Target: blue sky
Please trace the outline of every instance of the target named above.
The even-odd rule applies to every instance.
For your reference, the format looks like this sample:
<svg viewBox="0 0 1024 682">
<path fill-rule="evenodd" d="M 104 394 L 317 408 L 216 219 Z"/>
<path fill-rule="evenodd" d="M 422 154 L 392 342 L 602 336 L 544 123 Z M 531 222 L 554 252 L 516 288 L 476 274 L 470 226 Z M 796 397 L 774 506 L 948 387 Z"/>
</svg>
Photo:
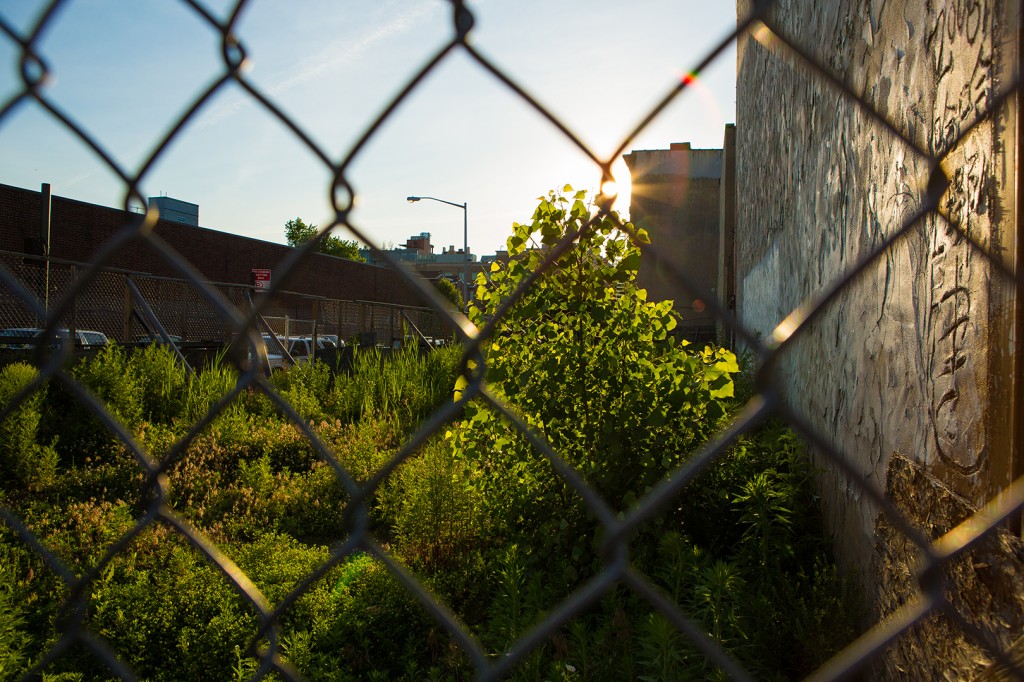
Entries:
<svg viewBox="0 0 1024 682">
<path fill-rule="evenodd" d="M 406 203 L 406 195 L 425 195 L 468 204 L 470 245 L 474 253 L 492 253 L 504 243 L 513 221 L 527 222 L 539 195 L 569 182 L 579 189 L 597 186 L 598 168 L 553 127 L 461 51 L 450 54 L 360 152 L 347 174 L 358 196 L 350 220 L 379 243 L 402 244 L 409 235 L 430 231 L 435 245 L 462 244 L 462 211 L 436 202 Z M 546 106 L 601 157 L 609 155 L 662 96 L 736 25 L 734 3 L 681 0 L 484 0 L 468 3 L 476 18 L 471 43 Z M 452 37 L 451 8 L 445 0 L 298 0 L 288 3 L 254 0 L 244 8 L 237 33 L 249 57 L 248 79 L 287 113 L 335 161 L 339 161 L 421 65 Z M 78 0 L 65 3 L 42 38 L 41 51 L 54 76 L 44 95 L 94 136 L 130 174 L 137 171 L 170 126 L 223 70 L 219 36 L 185 4 L 174 0 Z M 236 84 L 230 84 L 206 103 L 144 177 L 141 188 L 148 197 L 163 194 L 198 204 L 202 226 L 281 243 L 284 221 L 297 216 L 321 225 L 331 222 L 330 172 L 297 138 Z M 27 102 L 0 121 L 0 183 L 36 189 L 48 181 L 54 194 L 110 206 L 124 205 L 124 186 L 98 158 L 35 102 Z M 656 149 L 687 140 L 695 147 L 721 147 L 724 123 L 735 121 L 735 52 L 730 48 L 628 148 Z M 19 49 L 0 37 L 0 102 L 6 103 L 20 88 Z M 20 32 L 27 31 L 45 3 L 17 0 L 0 4 L 0 18 Z M 216 17 L 226 17 L 234 3 L 219 0 L 202 3 Z M 628 196 L 625 165 L 616 164 L 624 198 Z"/>
</svg>

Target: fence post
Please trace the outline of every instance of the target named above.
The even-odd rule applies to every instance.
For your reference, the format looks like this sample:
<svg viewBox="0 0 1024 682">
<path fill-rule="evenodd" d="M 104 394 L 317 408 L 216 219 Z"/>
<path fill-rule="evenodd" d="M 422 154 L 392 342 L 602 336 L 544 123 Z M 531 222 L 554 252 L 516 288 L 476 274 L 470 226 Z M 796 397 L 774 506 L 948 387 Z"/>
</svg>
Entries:
<svg viewBox="0 0 1024 682">
<path fill-rule="evenodd" d="M 187 340 L 188 310 L 188 300 L 189 286 L 187 282 L 182 282 L 180 285 L 181 293 L 179 310 L 180 314 L 179 319 L 179 335 L 182 341 Z"/>
<path fill-rule="evenodd" d="M 73 346 L 76 337 L 77 321 L 78 296 L 73 296 L 69 312 L 68 328 L 69 332 L 69 339 Z M 77 283 L 77 271 L 78 269 L 76 265 L 70 265 L 70 281 L 73 285 Z"/>
<path fill-rule="evenodd" d="M 124 288 L 123 325 L 122 340 L 126 342 L 132 338 L 131 333 L 131 322 L 134 310 L 134 301 L 129 284 L 132 277 L 131 275 L 125 275 L 124 280 Z"/>
<path fill-rule="evenodd" d="M 344 313 L 345 305 L 342 301 L 338 301 L 338 340 L 341 341 L 344 337 L 344 329 L 341 325 L 344 320 Z M 339 342 L 338 346 L 340 349 L 341 345 Z"/>
<path fill-rule="evenodd" d="M 40 192 L 41 204 L 41 214 L 40 237 L 42 242 L 44 259 L 43 266 L 43 297 L 44 313 L 48 318 L 50 309 L 50 296 L 49 292 L 51 268 L 50 257 L 51 225 L 52 211 L 51 188 L 50 183 L 42 183 Z"/>
<path fill-rule="evenodd" d="M 319 300 L 315 299 L 312 302 L 312 324 L 310 350 L 310 362 L 314 361 L 316 357 L 318 335 L 319 305 Z"/>
<path fill-rule="evenodd" d="M 221 336 L 230 344 L 233 340 L 234 335 L 232 327 L 227 316 L 224 316 L 222 323 L 222 329 Z M 239 308 L 245 305 L 245 296 L 237 294 L 236 290 L 230 288 L 224 292 L 226 298 L 230 300 L 235 301 L 241 298 L 242 300 L 235 304 Z"/>
</svg>

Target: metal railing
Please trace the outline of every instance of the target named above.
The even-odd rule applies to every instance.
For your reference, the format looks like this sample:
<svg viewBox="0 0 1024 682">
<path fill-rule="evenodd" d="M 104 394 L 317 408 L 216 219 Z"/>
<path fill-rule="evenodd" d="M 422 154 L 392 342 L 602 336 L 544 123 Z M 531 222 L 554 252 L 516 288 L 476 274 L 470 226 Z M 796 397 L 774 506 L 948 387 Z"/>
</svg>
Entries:
<svg viewBox="0 0 1024 682">
<path fill-rule="evenodd" d="M 272 604 L 221 550 L 168 505 L 163 473 L 179 451 L 173 448 L 165 461 L 157 461 L 144 451 L 133 452 L 145 475 L 149 503 L 142 517 L 80 578 L 60 562 L 15 514 L 0 507 L 0 518 L 66 583 L 68 598 L 58 640 L 40 667 L 60 658 L 72 643 L 84 644 L 118 676 L 131 679 L 132 673 L 81 618 L 89 590 L 112 559 L 146 528 L 162 523 L 185 538 L 228 579 L 256 613 L 267 648 L 258 652 L 260 677 L 271 671 L 291 679 L 298 674 L 281 659 L 280 619 L 317 577 L 358 549 L 382 560 L 466 654 L 481 681 L 502 678 L 569 620 L 597 602 L 614 585 L 624 585 L 651 604 L 713 662 L 736 680 L 751 676 L 684 613 L 629 564 L 629 534 L 646 523 L 677 496 L 740 435 L 753 428 L 769 413 L 781 414 L 833 466 L 859 480 L 829 434 L 820 433 L 784 401 L 770 371 L 782 353 L 815 324 L 818 313 L 861 273 L 929 214 L 937 212 L 949 179 L 945 156 L 933 156 L 887 122 L 867 101 L 769 19 L 773 2 L 759 2 L 751 16 L 741 17 L 736 30 L 691 69 L 700 73 L 736 40 L 767 29 L 812 74 L 832 84 L 877 124 L 926 156 L 932 173 L 924 205 L 859 263 L 793 311 L 782 327 L 763 342 L 677 264 L 660 257 L 656 246 L 638 245 L 682 286 L 701 293 L 713 311 L 757 357 L 761 368 L 757 393 L 731 425 L 622 515 L 612 513 L 579 477 L 567 478 L 602 520 L 607 560 L 603 570 L 564 603 L 550 605 L 546 617 L 497 660 L 488 656 L 465 626 L 375 540 L 367 526 L 367 506 L 374 491 L 337 476 L 350 494 L 350 535 L 327 562 L 278 605 Z M 690 86 L 689 78 L 678 82 L 607 158 L 600 158 L 562 121 L 531 96 L 529 90 L 471 44 L 473 13 L 461 0 L 452 0 L 452 35 L 370 125 L 342 161 L 333 164 L 329 155 L 244 74 L 243 36 L 237 33 L 237 10 L 222 22 L 194 1 L 183 2 L 222 39 L 224 61 L 218 78 L 168 131 L 140 172 L 134 173 L 117 163 L 98 140 L 46 96 L 47 65 L 39 52 L 39 39 L 63 2 L 51 3 L 28 33 L 20 33 L 0 18 L 0 30 L 21 61 L 22 85 L 0 108 L 0 127 L 24 101 L 34 100 L 71 134 L 100 156 L 124 184 L 127 202 L 144 202 L 138 184 L 206 101 L 229 86 L 242 89 L 329 169 L 338 201 L 334 226 L 344 226 L 368 244 L 373 238 L 348 218 L 353 196 L 346 175 L 366 144 L 424 80 L 457 53 L 535 110 L 591 160 L 604 177 L 611 178 L 611 166 L 645 127 Z M 815 674 L 815 679 L 835 679 L 854 674 L 903 633 L 940 611 L 982 645 L 1010 674 L 1024 680 L 1022 667 L 951 608 L 938 577 L 946 564 L 970 549 L 980 538 L 1001 528 L 1024 505 L 1024 479 L 1018 479 L 954 530 L 933 541 L 907 521 L 880 491 L 864 482 L 860 490 L 923 555 L 918 599 L 869 631 Z M 151 282 L 148 286 L 188 289 L 189 337 L 202 336 L 219 325 L 239 334 L 254 325 L 234 291 L 208 286 L 151 231 L 155 215 L 134 215 L 121 233 L 102 248 L 93 262 L 67 277 L 54 270 L 51 285 L 55 294 L 74 281 L 71 293 L 57 296 L 49 317 L 9 263 L 0 268 L 0 280 L 23 320 L 60 319 L 74 311 L 81 327 L 105 328 L 102 312 L 89 307 L 89 291 L 115 288 L 104 265 L 128 239 L 144 239 L 177 266 L 182 282 Z M 553 463 L 561 461 L 551 445 L 515 418 L 513 411 L 485 386 L 481 346 L 495 327 L 479 329 L 445 305 L 437 293 L 399 262 L 391 263 L 462 339 L 466 357 L 478 362 L 459 401 L 436 412 L 397 454 L 393 465 L 411 456 L 426 437 L 443 428 L 471 400 L 483 401 L 525 431 L 538 450 Z M 997 276 L 1012 281 L 1020 298 L 1024 279 L 971 234 L 962 235 Z M 986 103 L 989 114 L 1015 101 L 1019 83 L 1010 81 Z M 285 281 L 287 272 L 300 265 L 312 247 L 295 248 L 275 273 L 275 281 Z M 116 435 L 125 431 L 100 403 L 83 393 L 79 395 Z M 339 308 L 362 305 L 355 302 L 324 302 L 320 308 L 324 322 L 348 318 Z M 265 378 L 252 372 L 239 378 L 240 386 L 274 392 Z M 74 382 L 61 366 L 46 366 L 38 381 L 55 379 L 66 384 Z M 338 472 L 344 471 L 334 454 L 305 429 L 320 455 Z M 541 275 L 552 268 L 558 254 L 572 247 L 572 234 L 546 258 Z M 201 306 L 217 321 L 202 322 L 193 312 Z M 945 146 L 948 150 L 972 131 L 969 125 Z M 340 326 L 336 333 L 345 337 L 359 330 Z M 256 313 L 265 313 L 266 299 L 256 302 Z M 171 319 L 182 313 L 176 308 L 163 312 Z M 164 294 L 153 292 L 154 300 L 167 300 Z M 362 309 L 352 317 L 367 318 Z"/>
</svg>

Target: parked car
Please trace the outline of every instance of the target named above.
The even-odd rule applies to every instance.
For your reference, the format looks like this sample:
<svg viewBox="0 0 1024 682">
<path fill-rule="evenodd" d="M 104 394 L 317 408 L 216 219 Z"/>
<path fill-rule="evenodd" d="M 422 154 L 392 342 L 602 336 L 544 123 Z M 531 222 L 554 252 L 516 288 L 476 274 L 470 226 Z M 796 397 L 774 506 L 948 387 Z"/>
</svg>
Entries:
<svg viewBox="0 0 1024 682">
<path fill-rule="evenodd" d="M 148 335 L 139 335 L 134 338 L 136 343 L 144 344 L 155 343 L 165 343 L 161 337 L 152 337 Z M 182 338 L 177 335 L 169 335 L 170 342 L 176 345 L 182 343 Z"/>
<path fill-rule="evenodd" d="M 268 365 L 270 370 L 279 369 L 284 366 L 284 360 L 283 355 L 278 352 L 278 347 L 274 345 L 269 335 L 263 335 L 263 347 L 259 350 L 252 344 L 250 344 L 249 353 L 249 363 L 256 364 L 262 366 L 265 371 Z M 264 365 L 260 356 L 265 352 L 266 354 L 266 365 Z"/>
<path fill-rule="evenodd" d="M 291 339 L 288 347 L 290 355 L 298 362 L 306 361 L 312 353 L 313 341 L 311 337 L 299 337 Z M 316 345 L 318 351 L 330 349 L 332 350 L 337 347 L 334 342 L 329 339 L 318 335 Z"/>
<path fill-rule="evenodd" d="M 264 333 L 261 337 L 268 353 L 279 353 L 279 351 L 287 347 L 287 345 L 284 337 L 280 336 L 274 336 Z"/>
<path fill-rule="evenodd" d="M 45 331 L 40 328 L 7 328 L 0 331 L 0 348 L 31 348 L 38 344 L 36 339 Z M 98 331 L 75 329 L 75 346 L 82 348 L 91 348 L 103 346 L 109 343 L 109 338 L 103 333 Z M 62 343 L 70 338 L 70 331 L 66 328 L 59 328 L 50 343 L 51 347 L 57 347 L 58 342 Z M 12 339 L 12 342 L 2 342 L 3 338 Z"/>
<path fill-rule="evenodd" d="M 324 335 L 318 335 L 318 339 L 320 339 L 331 344 L 336 348 L 343 348 L 346 346 L 346 342 L 337 335 L 331 334 L 326 334 Z"/>
</svg>

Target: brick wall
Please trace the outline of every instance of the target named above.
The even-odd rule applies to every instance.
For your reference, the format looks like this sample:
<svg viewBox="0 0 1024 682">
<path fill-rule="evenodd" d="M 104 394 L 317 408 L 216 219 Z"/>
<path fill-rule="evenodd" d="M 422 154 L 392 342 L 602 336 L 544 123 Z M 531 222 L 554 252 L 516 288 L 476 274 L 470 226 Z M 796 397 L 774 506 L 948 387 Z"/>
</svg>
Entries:
<svg viewBox="0 0 1024 682">
<path fill-rule="evenodd" d="M 209 281 L 250 285 L 252 281 L 252 268 L 276 268 L 291 251 L 288 246 L 197 227 L 160 220 L 154 232 L 180 254 Z M 284 284 L 287 290 L 309 295 L 338 299 L 375 301 L 405 305 L 423 305 L 414 290 L 389 269 L 362 264 L 321 254 L 311 254 Z M 120 210 L 54 196 L 51 211 L 51 255 L 55 258 L 90 263 L 107 242 L 141 216 Z M 26 238 L 39 234 L 41 209 L 40 192 L 0 184 L 0 250 L 20 252 L 24 250 Z M 113 267 L 161 276 L 178 277 L 182 275 L 144 240 L 137 239 L 118 252 L 108 264 Z"/>
<path fill-rule="evenodd" d="M 669 150 L 635 150 L 624 157 L 631 173 L 632 191 L 630 210 L 631 221 L 637 226 L 648 230 L 652 243 L 662 255 L 680 266 L 701 285 L 717 297 L 719 256 L 720 190 L 722 167 L 722 149 L 692 149 L 688 143 L 673 143 Z M 637 277 L 637 285 L 648 291 L 649 300 L 673 300 L 675 309 L 683 318 L 683 326 L 714 327 L 714 317 L 700 293 L 687 291 L 652 258 L 644 256 Z"/>
</svg>

